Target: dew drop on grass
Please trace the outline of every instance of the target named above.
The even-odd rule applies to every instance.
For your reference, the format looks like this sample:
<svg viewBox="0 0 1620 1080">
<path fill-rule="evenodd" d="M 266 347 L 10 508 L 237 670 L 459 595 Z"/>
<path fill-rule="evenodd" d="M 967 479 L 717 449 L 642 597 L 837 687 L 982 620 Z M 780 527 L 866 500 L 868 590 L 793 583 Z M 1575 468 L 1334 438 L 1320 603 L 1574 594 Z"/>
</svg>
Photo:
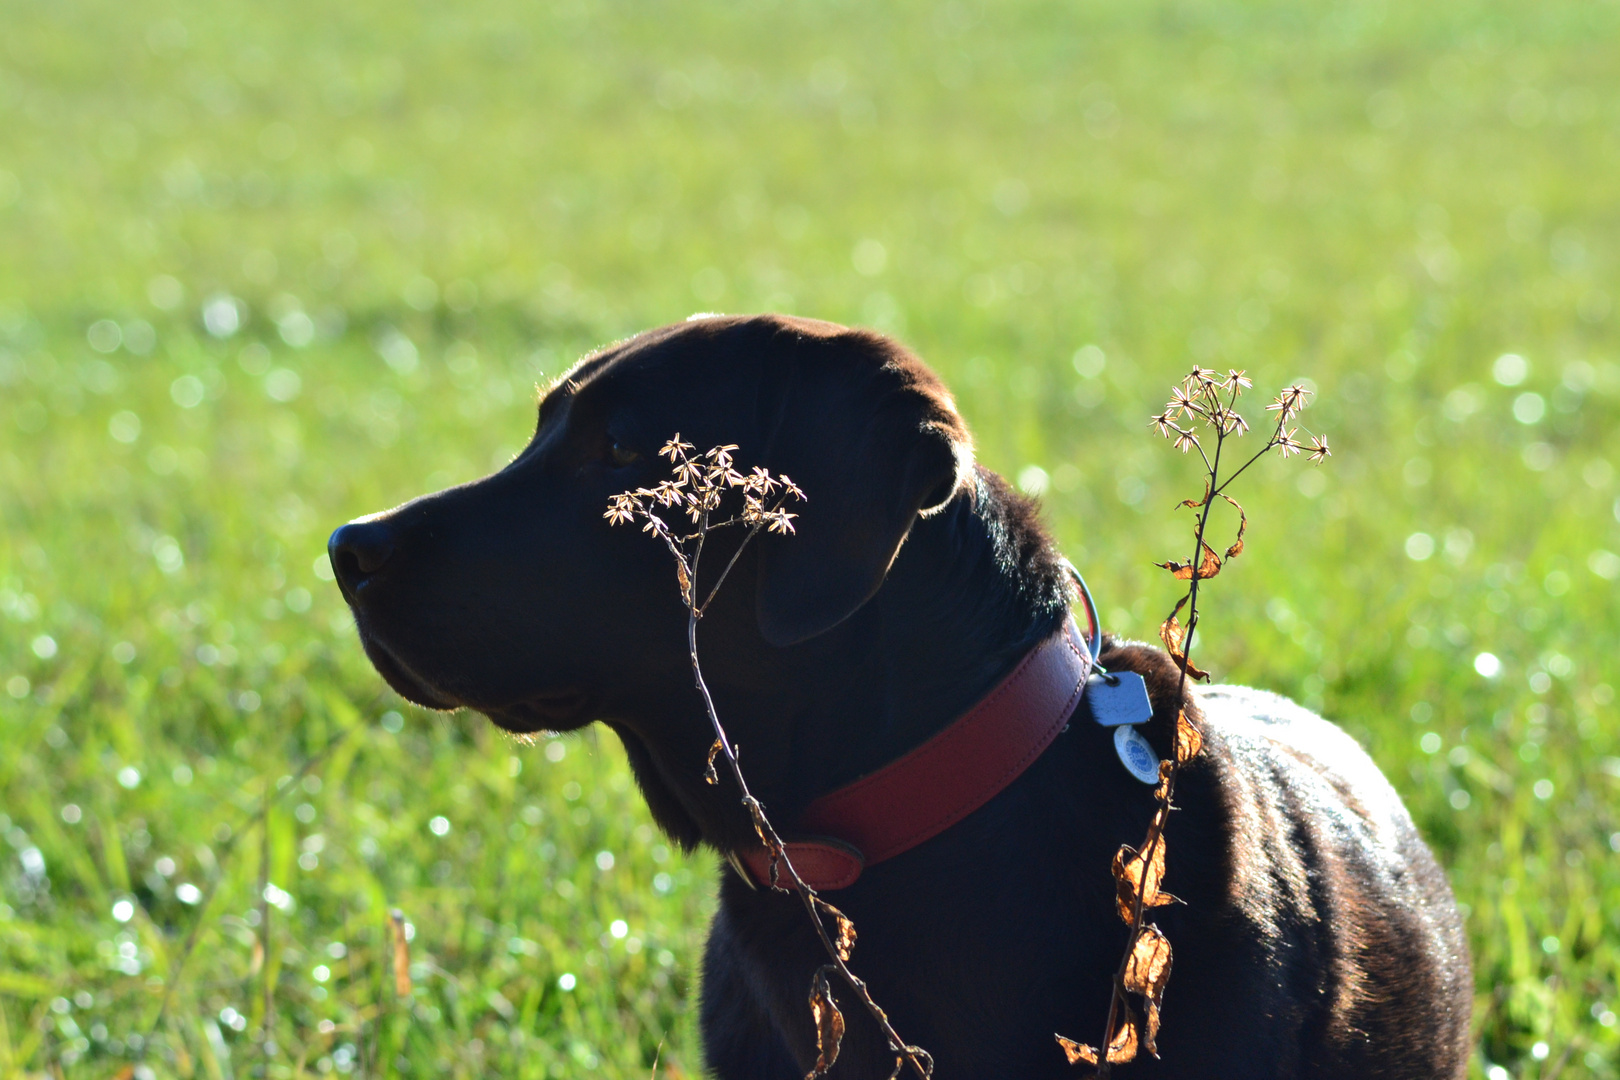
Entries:
<svg viewBox="0 0 1620 1080">
<path fill-rule="evenodd" d="M 1529 363 L 1521 354 L 1507 353 L 1497 357 L 1492 366 L 1492 376 L 1499 385 L 1511 387 L 1523 384 L 1529 373 Z"/>
<path fill-rule="evenodd" d="M 117 323 L 109 319 L 102 319 L 91 324 L 87 331 L 87 341 L 94 350 L 101 353 L 111 353 L 118 349 L 123 342 L 122 330 Z"/>
<path fill-rule="evenodd" d="M 175 379 L 170 385 L 170 395 L 175 404 L 183 408 L 193 408 L 201 403 L 205 395 L 205 388 L 201 379 L 192 375 L 184 375 Z"/>
<path fill-rule="evenodd" d="M 150 279 L 147 285 L 147 294 L 149 302 L 155 307 L 164 311 L 171 311 L 181 303 L 184 297 L 184 286 L 175 278 L 166 274 L 160 274 Z"/>
<path fill-rule="evenodd" d="M 132 444 L 138 439 L 141 432 L 142 426 L 139 416 L 131 411 L 125 410 L 116 413 L 109 419 L 108 426 L 109 435 L 116 441 L 123 444 Z"/>
<path fill-rule="evenodd" d="M 231 296 L 222 294 L 210 298 L 202 307 L 202 317 L 205 329 L 213 337 L 223 339 L 234 335 L 240 328 L 242 320 L 240 302 Z"/>
<path fill-rule="evenodd" d="M 293 370 L 286 368 L 275 368 L 267 373 L 264 380 L 264 387 L 266 395 L 275 401 L 283 403 L 292 401 L 300 394 L 302 387 L 301 377 Z"/>
<path fill-rule="evenodd" d="M 1515 399 L 1512 410 L 1515 419 L 1521 424 L 1530 425 L 1537 423 L 1544 417 L 1546 409 L 1545 399 L 1539 394 L 1532 392 L 1527 392 L 1520 395 Z"/>
<path fill-rule="evenodd" d="M 1017 477 L 1018 488 L 1026 494 L 1037 497 L 1043 495 L 1048 489 L 1050 481 L 1048 472 L 1038 465 L 1030 464 L 1020 471 Z"/>
</svg>

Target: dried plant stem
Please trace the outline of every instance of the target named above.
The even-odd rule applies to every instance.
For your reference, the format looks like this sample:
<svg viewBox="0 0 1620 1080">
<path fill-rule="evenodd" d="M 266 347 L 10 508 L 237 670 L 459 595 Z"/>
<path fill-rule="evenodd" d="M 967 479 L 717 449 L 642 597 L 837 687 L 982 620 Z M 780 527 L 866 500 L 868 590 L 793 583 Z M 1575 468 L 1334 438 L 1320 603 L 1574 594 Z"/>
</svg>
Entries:
<svg viewBox="0 0 1620 1080">
<path fill-rule="evenodd" d="M 1125 974 L 1143 930 L 1144 903 L 1148 894 L 1146 889 L 1136 891 L 1127 943 L 1113 980 L 1111 996 L 1097 1072 L 1098 1080 L 1109 1080 L 1112 1066 L 1106 1051 L 1113 1037 L 1120 1010 L 1125 1006 Z M 1180 671 L 1174 700 L 1180 705 L 1186 694 L 1191 645 L 1198 620 L 1197 596 L 1201 575 L 1194 573 L 1189 590 L 1189 611 L 1185 642 L 1178 666 Z M 1217 492 L 1213 485 L 1200 510 L 1191 561 L 1197 567 L 1204 548 L 1208 519 Z M 1180 755 L 1173 750 L 1159 801 L 1161 806 L 1172 807 L 1176 779 L 1180 768 Z M 1163 829 L 1153 828 L 1144 847 L 1145 862 L 1151 866 L 1163 841 Z M 1214 459 L 1208 466 L 1212 479 L 1217 475 L 1225 436 L 1218 434 Z M 1262 450 L 1245 464 L 1244 469 L 1266 451 Z"/>
<path fill-rule="evenodd" d="M 1140 850 L 1123 845 L 1115 857 L 1113 871 L 1118 891 L 1117 909 L 1128 930 L 1126 948 L 1114 976 L 1103 1037 L 1097 1048 L 1058 1037 L 1071 1063 L 1092 1063 L 1100 1080 L 1110 1078 L 1113 1065 L 1130 1063 L 1144 1047 L 1155 1058 L 1160 1006 L 1170 970 L 1171 945 L 1157 926 L 1143 923 L 1146 909 L 1175 901 L 1158 887 L 1164 872 L 1167 827 L 1180 768 L 1198 754 L 1203 738 L 1186 715 L 1189 679 L 1208 679 L 1190 660 L 1190 647 L 1200 621 L 1198 602 L 1202 580 L 1217 576 L 1225 563 L 1243 552 L 1247 518 L 1243 508 L 1226 493 L 1227 488 L 1265 454 L 1276 448 L 1285 456 L 1303 452 L 1317 464 L 1330 455 L 1326 439 L 1311 435 L 1309 444 L 1300 442 L 1288 424 L 1306 405 L 1310 391 L 1298 385 L 1284 389 L 1267 409 L 1279 413 L 1275 430 L 1259 450 L 1223 479 L 1221 468 L 1227 437 L 1241 437 L 1249 426 L 1236 409 L 1237 400 L 1250 382 L 1242 371 L 1231 370 L 1226 377 L 1197 367 L 1172 392 L 1173 398 L 1151 424 L 1185 453 L 1196 448 L 1204 465 L 1206 481 L 1202 498 L 1183 500 L 1178 506 L 1195 509 L 1194 547 L 1189 561 L 1156 564 L 1189 583 L 1187 592 L 1160 627 L 1160 636 L 1180 672 L 1173 701 L 1176 714 L 1170 758 L 1161 761 L 1153 816 Z M 1211 511 L 1217 498 L 1230 503 L 1241 514 L 1235 540 L 1222 556 L 1207 541 Z M 1195 429 L 1202 423 L 1215 438 L 1213 453 L 1208 452 Z M 1143 1016 L 1132 1013 L 1129 994 L 1140 995 L 1146 1008 Z M 1183 606 L 1189 607 L 1185 628 L 1176 621 Z"/>
<path fill-rule="evenodd" d="M 850 970 L 846 961 L 847 949 L 840 949 L 828 933 L 819 911 L 817 894 L 799 875 L 783 843 L 766 816 L 763 805 L 751 794 L 741 769 L 737 755 L 721 722 L 702 673 L 696 634 L 703 607 L 688 605 L 687 642 L 695 684 L 724 757 L 757 833 L 772 855 L 774 879 L 777 866 L 783 869 L 805 908 L 832 965 L 882 1029 L 892 1050 L 907 1062 L 921 1080 L 930 1080 L 933 1067 L 931 1057 L 919 1047 L 907 1044 L 895 1030 L 884 1011 L 873 999 L 865 983 Z M 696 547 L 691 560 L 691 571 L 694 597 L 698 568 L 708 527 L 706 510 L 699 525 Z M 741 553 L 741 545 L 729 561 L 703 606 L 711 600 Z M 743 541 L 743 546 L 758 532 L 757 524 Z"/>
<path fill-rule="evenodd" d="M 696 627 L 746 548 L 762 529 L 788 536 L 795 531 L 786 501 L 806 497 L 790 479 L 757 467 L 746 475 L 733 467 L 734 445 L 716 446 L 700 455 L 676 433 L 657 453 L 669 459 L 672 477 L 651 487 L 638 487 L 611 497 L 604 517 L 613 525 L 642 521 L 643 531 L 660 538 L 675 561 L 678 587 L 687 613 L 687 647 L 694 680 L 715 736 L 705 776 L 710 783 L 718 783 L 713 759 L 722 752 L 758 839 L 770 855 L 771 888 L 788 891 L 779 881 L 782 869 L 803 904 L 829 960 L 815 972 L 808 999 L 817 1034 L 818 1060 L 808 1077 L 821 1077 L 836 1062 L 844 1032 L 844 1019 L 831 995 L 828 972 L 838 973 L 882 1030 L 896 1056 L 894 1078 L 909 1064 L 921 1080 L 930 1080 L 934 1064 L 927 1052 L 904 1041 L 847 962 L 855 937 L 853 924 L 803 880 L 761 804 L 747 786 L 735 749 L 721 722 L 701 669 Z M 736 525 L 748 528 L 701 602 L 697 572 L 710 531 Z M 659 512 L 666 508 L 688 516 L 694 531 L 677 534 Z M 728 498 L 741 496 L 742 509 L 733 516 L 713 520 Z M 823 917 L 833 918 L 837 935 L 830 935 Z"/>
</svg>

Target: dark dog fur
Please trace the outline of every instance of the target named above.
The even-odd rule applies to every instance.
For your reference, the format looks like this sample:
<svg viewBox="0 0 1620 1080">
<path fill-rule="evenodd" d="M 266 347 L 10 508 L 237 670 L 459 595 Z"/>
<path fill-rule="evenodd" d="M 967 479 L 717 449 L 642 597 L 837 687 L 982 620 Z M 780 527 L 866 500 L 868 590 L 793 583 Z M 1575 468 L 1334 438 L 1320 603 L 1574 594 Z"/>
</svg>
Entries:
<svg viewBox="0 0 1620 1080">
<path fill-rule="evenodd" d="M 1058 555 L 1029 502 L 972 462 L 968 434 L 941 382 L 891 340 L 806 319 L 713 317 L 648 332 L 589 357 L 544 397 L 533 442 L 503 471 L 352 524 L 333 534 L 331 557 L 369 656 L 401 695 L 432 708 L 472 707 L 513 731 L 572 730 L 600 718 L 620 736 L 655 819 L 678 842 L 726 849 L 752 836 L 733 787 L 701 780 L 711 734 L 687 666 L 682 609 L 662 545 L 602 519 L 609 496 L 660 476 L 657 447 L 677 431 L 698 447 L 740 443 L 741 462 L 790 474 L 808 493 L 795 538 L 763 538 L 748 550 L 699 630 L 707 677 L 754 789 L 784 832 L 808 801 L 901 755 L 961 714 L 1065 618 L 1069 597 Z M 1230 687 L 1194 695 L 1206 748 L 1179 781 L 1165 887 L 1185 901 L 1155 916 L 1176 949 L 1157 1061 L 1145 1058 L 1123 1072 L 1139 1077 L 1463 1077 L 1467 1060 L 1471 983 L 1465 942 L 1447 883 L 1390 786 L 1354 743 L 1328 723 L 1277 697 Z M 901 1033 L 934 1053 L 940 1078 L 1070 1077 L 1052 1033 L 1097 1042 L 1124 939 L 1107 867 L 1118 845 L 1140 841 L 1152 810 L 1150 789 L 1126 775 L 1106 731 L 1081 715 L 1019 779 L 974 815 L 832 896 L 861 932 L 854 963 Z M 704 965 L 702 1024 L 710 1069 L 725 1080 L 802 1077 L 816 1057 L 806 989 L 823 956 L 796 898 L 752 889 L 726 867 Z M 1145 734 L 1167 755 L 1177 673 L 1161 650 L 1110 639 L 1102 662 L 1146 676 L 1157 711 Z M 894 1061 L 870 1020 L 841 992 L 850 1029 L 834 1077 L 886 1077 Z"/>
</svg>

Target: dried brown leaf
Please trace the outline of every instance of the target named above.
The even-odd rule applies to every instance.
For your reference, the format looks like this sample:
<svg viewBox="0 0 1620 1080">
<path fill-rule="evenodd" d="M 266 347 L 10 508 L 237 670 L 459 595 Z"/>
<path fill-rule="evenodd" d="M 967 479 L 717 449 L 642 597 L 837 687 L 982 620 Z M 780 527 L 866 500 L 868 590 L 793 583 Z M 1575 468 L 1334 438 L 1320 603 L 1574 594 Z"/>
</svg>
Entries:
<svg viewBox="0 0 1620 1080">
<path fill-rule="evenodd" d="M 1196 500 L 1190 499 L 1183 500 L 1178 504 L 1178 508 L 1186 508 L 1197 509 L 1203 506 L 1208 502 L 1210 495 L 1210 480 L 1206 477 L 1205 492 L 1201 499 Z"/>
<path fill-rule="evenodd" d="M 1171 949 L 1168 940 L 1154 924 L 1143 926 L 1126 963 L 1124 979 L 1126 990 L 1151 999 L 1161 996 L 1169 976 L 1171 961 Z"/>
<path fill-rule="evenodd" d="M 818 1057 L 814 1067 L 805 1080 L 812 1080 L 825 1075 L 837 1060 L 845 1030 L 845 1021 L 832 996 L 828 974 L 837 969 L 830 965 L 825 965 L 816 972 L 810 989 L 809 1002 L 816 1031 Z"/>
<path fill-rule="evenodd" d="M 1209 672 L 1199 668 L 1194 664 L 1182 653 L 1172 652 L 1172 657 L 1176 662 L 1178 667 L 1185 668 L 1187 675 L 1191 678 L 1205 682 L 1210 681 L 1211 676 Z"/>
<path fill-rule="evenodd" d="M 1184 595 L 1176 604 L 1171 614 L 1160 626 L 1159 635 L 1167 650 L 1173 654 L 1179 654 L 1182 649 L 1184 637 L 1184 630 L 1177 618 L 1180 611 L 1187 604 L 1189 597 Z"/>
<path fill-rule="evenodd" d="M 1117 909 L 1122 921 L 1130 926 L 1133 921 L 1138 895 L 1143 910 L 1176 902 L 1177 898 L 1159 889 L 1165 870 L 1165 839 L 1160 835 L 1156 843 L 1152 841 L 1153 831 L 1162 829 L 1163 809 L 1155 817 L 1149 841 L 1144 844 L 1144 850 L 1151 850 L 1151 857 L 1129 845 L 1122 845 L 1114 857 L 1112 871 L 1116 884 Z"/>
<path fill-rule="evenodd" d="M 1244 538 L 1247 524 L 1246 513 L 1241 505 L 1229 496 L 1224 494 L 1220 496 L 1231 505 L 1238 509 L 1240 513 L 1240 525 L 1234 542 L 1226 551 L 1225 558 L 1230 559 L 1242 553 L 1244 549 Z"/>
<path fill-rule="evenodd" d="M 1172 952 L 1168 940 L 1154 924 L 1143 927 L 1125 964 L 1124 987 L 1127 991 L 1141 995 L 1145 1003 L 1145 1013 L 1140 1034 L 1143 1047 L 1153 1056 L 1157 1058 L 1156 1041 L 1163 995 L 1170 973 Z"/>
<path fill-rule="evenodd" d="M 1108 1046 L 1107 1061 L 1111 1064 L 1123 1064 L 1133 1061 L 1137 1055 L 1139 1040 L 1138 1026 L 1139 1020 L 1127 1004 L 1122 1010 L 1123 1015 L 1121 1025 Z"/>
<path fill-rule="evenodd" d="M 1138 1019 L 1128 1005 L 1122 1002 L 1118 1024 L 1107 1050 L 1107 1061 L 1111 1064 L 1125 1064 L 1135 1059 L 1138 1046 Z M 1098 1065 L 1098 1053 L 1095 1047 L 1056 1035 L 1056 1039 L 1063 1050 L 1070 1065 L 1085 1064 Z"/>
<path fill-rule="evenodd" d="M 848 962 L 855 944 L 857 935 L 853 922 L 836 907 L 817 897 L 814 902 L 818 912 L 831 916 L 835 920 L 836 932 L 833 936 L 835 950 L 840 960 Z"/>
<path fill-rule="evenodd" d="M 710 747 L 707 757 L 707 761 L 704 776 L 706 783 L 713 785 L 718 785 L 718 775 L 716 769 L 716 758 L 723 748 L 721 741 L 717 738 Z"/>
<path fill-rule="evenodd" d="M 1187 716 L 1186 712 L 1183 710 L 1178 713 L 1174 751 L 1176 764 L 1183 764 L 1197 756 L 1203 745 L 1202 735 Z M 1189 669 L 1189 675 L 1194 673 Z"/>
<path fill-rule="evenodd" d="M 1096 1049 L 1088 1044 L 1080 1043 L 1057 1034 L 1055 1038 L 1065 1054 L 1068 1062 L 1071 1066 L 1083 1063 L 1094 1065 L 1098 1064 L 1098 1057 Z"/>
<path fill-rule="evenodd" d="M 1221 557 L 1206 543 L 1201 542 L 1202 554 L 1197 570 L 1197 575 L 1200 580 L 1206 580 L 1218 575 L 1222 566 Z M 1194 570 L 1191 563 L 1170 560 L 1166 562 L 1153 564 L 1171 572 L 1173 577 L 1179 580 L 1189 580 L 1193 578 Z"/>
<path fill-rule="evenodd" d="M 1183 596 L 1177 603 L 1171 614 L 1159 627 L 1159 636 L 1165 647 L 1179 667 L 1184 667 L 1191 678 L 1209 681 L 1209 673 L 1198 668 L 1190 662 L 1185 655 L 1184 650 L 1186 631 L 1177 618 L 1178 613 L 1188 602 L 1188 596 Z"/>
</svg>

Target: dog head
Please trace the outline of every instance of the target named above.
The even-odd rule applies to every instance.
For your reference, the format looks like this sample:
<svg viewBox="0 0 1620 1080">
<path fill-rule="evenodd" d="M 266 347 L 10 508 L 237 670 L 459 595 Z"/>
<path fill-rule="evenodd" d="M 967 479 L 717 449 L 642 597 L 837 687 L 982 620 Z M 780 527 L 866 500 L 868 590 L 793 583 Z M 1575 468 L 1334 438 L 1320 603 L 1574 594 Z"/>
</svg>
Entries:
<svg viewBox="0 0 1620 1080">
<path fill-rule="evenodd" d="M 788 651 L 839 626 L 876 594 L 916 518 L 948 503 L 971 472 L 970 437 L 942 383 L 915 357 L 880 335 L 810 320 L 767 317 L 702 317 L 641 334 L 585 358 L 543 396 L 532 441 L 500 472 L 349 523 L 332 533 L 328 554 L 368 655 L 387 681 L 407 699 L 436 709 L 471 707 L 512 731 L 564 730 L 653 707 L 674 688 L 690 685 L 682 606 L 667 550 L 633 528 L 611 528 L 602 515 L 611 496 L 667 477 L 658 449 L 676 432 L 698 448 L 737 443 L 739 464 L 790 476 L 806 492 L 793 537 L 760 536 L 727 585 L 728 601 L 703 624 L 746 652 Z"/>
</svg>

